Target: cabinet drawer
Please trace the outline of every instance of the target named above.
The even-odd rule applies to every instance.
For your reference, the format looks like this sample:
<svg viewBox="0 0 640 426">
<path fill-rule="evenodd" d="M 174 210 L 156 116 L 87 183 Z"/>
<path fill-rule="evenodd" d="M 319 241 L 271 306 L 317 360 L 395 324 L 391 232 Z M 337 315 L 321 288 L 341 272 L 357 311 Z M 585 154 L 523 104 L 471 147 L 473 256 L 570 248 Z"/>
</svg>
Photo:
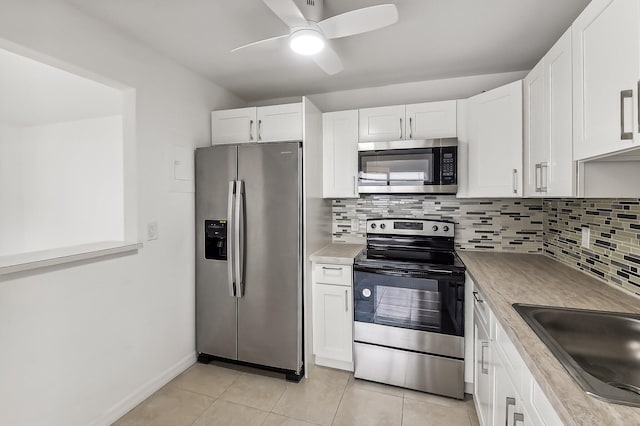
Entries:
<svg viewBox="0 0 640 426">
<path fill-rule="evenodd" d="M 313 278 L 315 283 L 322 283 L 338 285 L 352 286 L 352 267 L 349 265 L 323 264 L 319 263 L 315 263 L 313 269 Z"/>
</svg>

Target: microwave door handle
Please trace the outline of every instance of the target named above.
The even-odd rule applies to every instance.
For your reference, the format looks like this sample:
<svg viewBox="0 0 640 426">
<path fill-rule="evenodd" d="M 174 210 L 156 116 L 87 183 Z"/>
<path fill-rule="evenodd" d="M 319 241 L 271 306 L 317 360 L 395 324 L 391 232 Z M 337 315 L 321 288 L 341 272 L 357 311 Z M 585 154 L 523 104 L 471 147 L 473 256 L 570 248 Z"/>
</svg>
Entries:
<svg viewBox="0 0 640 426">
<path fill-rule="evenodd" d="M 227 268 L 229 292 L 231 297 L 236 297 L 236 287 L 234 269 L 234 249 L 235 251 L 234 235 L 229 235 L 235 232 L 234 210 L 235 192 L 235 181 L 230 181 L 228 191 L 227 220 L 227 231 L 228 235 L 227 239 Z"/>
<path fill-rule="evenodd" d="M 403 137 L 403 120 L 401 117 L 399 121 L 400 123 L 400 134 L 399 138 L 402 139 Z"/>
</svg>

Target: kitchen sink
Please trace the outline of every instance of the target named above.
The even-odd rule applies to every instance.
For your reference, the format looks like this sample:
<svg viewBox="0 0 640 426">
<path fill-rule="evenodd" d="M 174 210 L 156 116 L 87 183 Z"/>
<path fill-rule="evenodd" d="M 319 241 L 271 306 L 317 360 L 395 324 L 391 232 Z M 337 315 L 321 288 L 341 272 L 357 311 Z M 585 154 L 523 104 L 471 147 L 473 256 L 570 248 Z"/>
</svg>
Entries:
<svg viewBox="0 0 640 426">
<path fill-rule="evenodd" d="M 640 407 L 640 314 L 621 313 L 521 304 L 517 303 L 512 305 L 551 351 L 586 393 L 602 400 L 613 403 Z"/>
</svg>

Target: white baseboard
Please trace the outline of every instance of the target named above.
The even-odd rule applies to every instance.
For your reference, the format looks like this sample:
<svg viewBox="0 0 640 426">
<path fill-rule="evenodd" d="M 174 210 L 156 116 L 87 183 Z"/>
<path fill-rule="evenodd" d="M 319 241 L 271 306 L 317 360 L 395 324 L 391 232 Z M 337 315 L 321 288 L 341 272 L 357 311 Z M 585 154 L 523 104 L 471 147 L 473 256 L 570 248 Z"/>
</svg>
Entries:
<svg viewBox="0 0 640 426">
<path fill-rule="evenodd" d="M 354 366 L 353 362 L 340 361 L 321 357 L 315 356 L 315 364 L 317 365 L 324 366 L 336 369 L 339 369 L 352 372 L 354 371 Z"/>
<path fill-rule="evenodd" d="M 144 384 L 114 405 L 101 416 L 92 422 L 93 425 L 102 426 L 109 426 L 125 414 L 135 407 L 169 382 L 196 362 L 196 353 L 191 353 L 160 374 L 156 377 Z"/>
<path fill-rule="evenodd" d="M 474 387 L 474 383 L 465 382 L 464 386 L 465 392 L 465 393 L 469 394 L 473 394 Z"/>
</svg>

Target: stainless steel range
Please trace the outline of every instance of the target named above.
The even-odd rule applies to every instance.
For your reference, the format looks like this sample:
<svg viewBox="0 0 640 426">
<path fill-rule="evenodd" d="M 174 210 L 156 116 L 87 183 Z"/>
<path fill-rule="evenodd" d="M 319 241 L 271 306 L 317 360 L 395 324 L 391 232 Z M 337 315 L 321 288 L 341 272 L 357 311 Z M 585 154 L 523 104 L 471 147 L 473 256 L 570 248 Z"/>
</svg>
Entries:
<svg viewBox="0 0 640 426">
<path fill-rule="evenodd" d="M 403 219 L 367 220 L 367 247 L 365 252 L 356 258 L 354 266 L 354 310 L 355 314 L 354 341 L 355 377 L 462 399 L 464 395 L 464 303 L 465 267 L 454 251 L 454 223 L 442 221 Z"/>
</svg>

